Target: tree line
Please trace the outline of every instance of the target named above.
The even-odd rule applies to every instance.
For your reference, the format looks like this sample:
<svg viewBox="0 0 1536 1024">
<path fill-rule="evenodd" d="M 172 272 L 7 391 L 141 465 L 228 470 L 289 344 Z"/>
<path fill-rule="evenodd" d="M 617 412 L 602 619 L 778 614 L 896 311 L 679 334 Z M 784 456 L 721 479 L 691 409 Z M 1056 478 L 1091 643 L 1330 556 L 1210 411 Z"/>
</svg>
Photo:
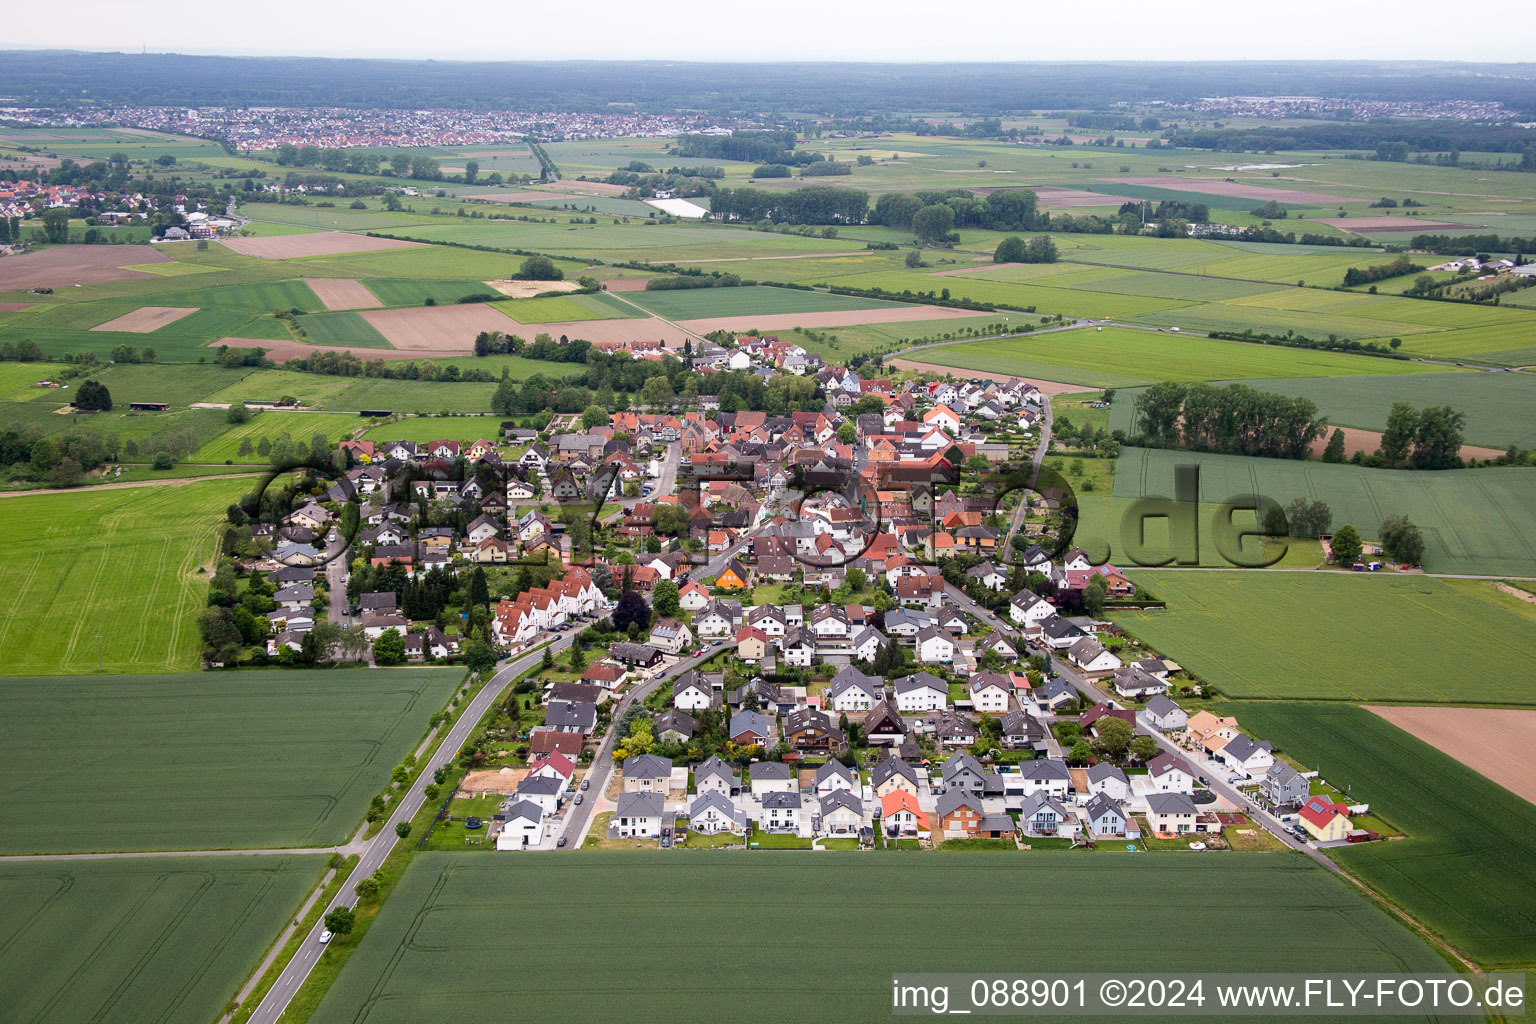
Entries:
<svg viewBox="0 0 1536 1024">
<path fill-rule="evenodd" d="M 1260 391 L 1243 384 L 1220 385 L 1162 381 L 1147 388 L 1135 399 L 1136 442 L 1158 447 L 1184 447 L 1192 450 L 1277 458 L 1304 459 L 1309 454 L 1312 444 L 1322 436 L 1327 424 L 1319 418 L 1313 400 Z"/>
<path fill-rule="evenodd" d="M 717 189 L 711 198 L 710 211 L 712 217 L 718 220 L 807 224 L 862 224 L 867 216 L 869 195 L 864 191 L 828 186 L 810 186 L 792 191 L 769 190 L 746 187 Z"/>
</svg>

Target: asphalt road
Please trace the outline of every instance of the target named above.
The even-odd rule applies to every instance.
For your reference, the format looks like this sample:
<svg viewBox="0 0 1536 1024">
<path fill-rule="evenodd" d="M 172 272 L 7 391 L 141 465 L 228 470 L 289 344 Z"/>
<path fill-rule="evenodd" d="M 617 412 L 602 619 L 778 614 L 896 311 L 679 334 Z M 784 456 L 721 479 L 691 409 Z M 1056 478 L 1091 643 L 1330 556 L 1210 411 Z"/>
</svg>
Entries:
<svg viewBox="0 0 1536 1024">
<path fill-rule="evenodd" d="M 341 889 L 325 910 L 356 904 L 355 884 L 375 872 L 400 840 L 395 833 L 396 823 L 411 820 L 425 800 L 425 786 L 431 783 L 434 770 L 455 758 L 488 709 L 499 699 L 512 680 L 541 661 L 544 651 L 538 650 L 505 664 L 481 690 L 459 716 L 377 835 L 364 843 L 358 863 Z M 323 919 L 315 924 L 250 1019 L 253 1024 L 275 1024 L 325 951 L 318 939 L 324 929 Z M 557 635 L 550 648 L 553 653 L 568 646 L 577 633 L 573 631 Z"/>
<path fill-rule="evenodd" d="M 1031 489 L 1035 487 L 1042 464 L 1051 443 L 1053 423 L 1053 415 L 1050 396 L 1043 396 L 1045 400 L 1044 405 L 1044 417 L 1041 422 L 1040 437 L 1033 459 L 1029 482 Z M 1022 526 L 1026 517 L 1029 505 L 1028 496 L 1025 494 L 1016 508 L 1006 535 L 1003 539 L 1001 547 L 1005 564 L 1011 559 L 1012 540 Z"/>
</svg>

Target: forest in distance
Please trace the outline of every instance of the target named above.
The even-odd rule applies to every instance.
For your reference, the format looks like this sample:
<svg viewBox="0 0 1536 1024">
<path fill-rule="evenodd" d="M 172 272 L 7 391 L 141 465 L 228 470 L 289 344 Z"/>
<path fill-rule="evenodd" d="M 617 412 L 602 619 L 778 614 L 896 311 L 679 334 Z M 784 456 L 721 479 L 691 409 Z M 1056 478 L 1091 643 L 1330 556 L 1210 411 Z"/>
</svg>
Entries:
<svg viewBox="0 0 1536 1024">
<path fill-rule="evenodd" d="M 765 63 L 733 62 L 727 77 L 716 63 L 664 61 L 461 62 L 360 59 L 233 57 L 42 50 L 0 52 L 0 93 L 20 105 L 136 104 L 211 105 L 266 104 L 384 108 L 447 107 L 573 111 L 691 111 L 715 115 L 814 112 L 840 117 L 897 112 L 961 112 L 971 117 L 1034 109 L 1100 108 L 1157 101 L 1178 104 L 1214 95 L 1326 95 L 1370 101 L 1497 101 L 1536 120 L 1536 64 L 1365 61 L 1187 62 L 1040 62 L 997 64 Z"/>
</svg>

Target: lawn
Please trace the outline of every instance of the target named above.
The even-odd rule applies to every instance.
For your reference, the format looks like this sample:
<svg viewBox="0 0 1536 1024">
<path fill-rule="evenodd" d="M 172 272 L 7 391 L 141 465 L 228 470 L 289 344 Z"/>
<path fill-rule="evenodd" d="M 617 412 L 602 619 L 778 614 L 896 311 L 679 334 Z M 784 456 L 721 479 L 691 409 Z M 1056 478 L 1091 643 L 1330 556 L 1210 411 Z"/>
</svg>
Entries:
<svg viewBox="0 0 1536 1024">
<path fill-rule="evenodd" d="M 1299 377 L 1420 373 L 1433 368 L 1409 362 L 1310 350 L 1295 349 L 1142 330 L 1115 327 L 1066 331 L 968 343 L 912 352 L 910 358 L 938 365 L 1078 383 L 1095 387 L 1118 387 L 1142 381 L 1170 380 L 1191 381 L 1222 380 L 1244 377 Z"/>
<path fill-rule="evenodd" d="M 1245 381 L 1251 386 L 1282 394 L 1311 398 L 1331 424 L 1382 431 L 1393 403 L 1404 400 L 1420 408 L 1447 404 L 1467 415 L 1466 439 L 1471 444 L 1502 449 L 1513 443 L 1525 450 L 1536 446 L 1536 418 L 1529 414 L 1536 405 L 1536 376 L 1519 373 L 1483 373 L 1457 372 L 1388 377 L 1377 376 Z"/>
<path fill-rule="evenodd" d="M 1276 749 L 1320 770 L 1331 783 L 1345 787 L 1408 835 L 1407 839 L 1332 850 L 1336 860 L 1488 969 L 1536 963 L 1536 860 L 1530 853 L 1536 842 L 1536 808 L 1469 768 L 1364 709 L 1352 705 L 1266 702 L 1224 704 L 1222 714 L 1235 714 L 1244 727 L 1276 744 Z"/>
<path fill-rule="evenodd" d="M 389 410 L 394 412 L 451 413 L 484 413 L 489 411 L 496 384 L 488 382 L 464 382 L 460 383 L 390 380 L 382 378 L 364 378 L 348 385 L 344 391 L 326 403 L 333 408 L 351 410 Z M 474 421 L 463 429 L 482 433 L 498 429 L 500 423 L 498 419 Z"/>
<path fill-rule="evenodd" d="M 11 497 L 0 500 L 0 510 L 10 539 L 0 550 L 0 675 L 89 673 L 100 667 L 111 673 L 189 670 L 197 668 L 200 645 L 196 620 L 206 604 L 207 584 L 200 568 L 211 564 L 224 522 L 223 512 L 252 486 L 250 479 L 201 482 L 173 487 L 150 487 Z"/>
<path fill-rule="evenodd" d="M 67 863 L 8 863 L 0 867 L 0 923 L 0 957 L 0 1000 L 8 1020 L 47 1024 L 73 1024 L 85 1021 L 152 1020 L 168 1024 L 203 1024 L 215 1020 L 321 875 L 326 858 L 315 856 L 161 858 Z"/>
<path fill-rule="evenodd" d="M 515 1005 L 527 1019 L 604 1020 L 630 1017 L 636 990 L 668 1008 L 668 1020 L 714 1022 L 721 1016 L 717 1002 L 691 998 L 706 975 L 716 990 L 771 1003 L 785 1020 L 883 1021 L 889 1018 L 892 972 L 1021 971 L 1018 949 L 1029 946 L 1031 971 L 1081 970 L 1083 945 L 1037 942 L 1041 921 L 1071 919 L 1090 937 L 1089 950 L 1127 972 L 1166 969 L 1170 952 L 1124 922 L 1157 920 L 1159 929 L 1183 936 L 1177 960 L 1183 970 L 1263 971 L 1282 961 L 1290 970 L 1436 971 L 1446 964 L 1419 939 L 1311 861 L 1289 854 L 1196 858 L 1128 857 L 1118 861 L 1047 851 L 1030 855 L 1031 886 L 1017 886 L 1022 865 L 1016 853 L 964 855 L 965 886 L 933 885 L 949 854 L 877 859 L 866 853 L 701 852 L 685 859 L 593 850 L 565 856 L 529 856 L 510 866 L 501 859 L 430 853 L 417 857 L 311 1019 L 319 1024 L 368 1020 L 370 1024 L 445 1019 L 461 1014 L 466 991 L 489 1005 Z M 913 928 L 955 913 L 987 921 L 987 942 L 913 942 Z M 860 921 L 861 942 L 805 926 L 804 906 L 785 892 L 815 892 L 818 905 L 835 919 Z M 803 963 L 833 952 L 842 959 L 834 972 L 804 971 Z M 667 957 L 633 956 L 633 936 L 642 934 Z M 885 900 L 869 901 L 870 870 L 877 867 Z M 579 955 L 585 965 L 581 984 L 571 985 L 568 966 Z M 763 959 L 761 950 L 794 947 L 797 956 Z M 1263 907 L 1264 927 L 1252 928 L 1256 907 Z"/>
<path fill-rule="evenodd" d="M 102 678 L 7 678 L 0 681 L 0 736 L 12 762 L 0 806 L 7 827 L 0 835 L 0 851 L 8 853 L 307 847 L 342 843 L 360 825 L 371 797 L 387 786 L 394 766 L 421 742 L 430 716 L 441 709 L 464 676 L 460 669 L 271 671 L 234 676 L 209 673 Z"/>
<path fill-rule="evenodd" d="M 1176 465 L 1198 464 L 1202 500 L 1221 503 L 1236 495 L 1259 493 L 1285 506 L 1297 496 L 1326 502 L 1333 513 L 1332 529 L 1351 523 L 1365 540 L 1374 540 L 1383 518 L 1402 513 L 1421 528 L 1425 540 L 1424 566 L 1428 571 L 1536 577 L 1536 468 L 1500 467 L 1471 470 L 1419 471 L 1374 469 L 1345 464 L 1123 448 L 1117 468 L 1114 493 L 1117 498 L 1173 494 L 1173 470 Z"/>
<path fill-rule="evenodd" d="M 1130 577 L 1168 602 L 1166 610 L 1114 614 L 1115 621 L 1230 697 L 1536 705 L 1536 689 L 1529 667 L 1536 652 L 1536 607 L 1500 594 L 1487 582 L 1366 574 L 1270 572 L 1254 570 L 1167 571 L 1137 570 Z"/>
</svg>

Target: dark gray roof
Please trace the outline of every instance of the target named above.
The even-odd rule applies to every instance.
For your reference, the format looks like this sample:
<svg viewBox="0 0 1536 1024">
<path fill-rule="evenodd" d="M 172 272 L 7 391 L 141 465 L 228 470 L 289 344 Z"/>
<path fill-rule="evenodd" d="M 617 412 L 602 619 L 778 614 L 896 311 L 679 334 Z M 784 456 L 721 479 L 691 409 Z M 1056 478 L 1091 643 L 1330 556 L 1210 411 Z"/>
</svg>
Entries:
<svg viewBox="0 0 1536 1024">
<path fill-rule="evenodd" d="M 955 788 L 946 790 L 939 797 L 937 803 L 937 814 L 941 818 L 959 807 L 965 806 L 974 809 L 979 815 L 983 811 L 981 799 L 972 795 L 966 790 Z"/>
<path fill-rule="evenodd" d="M 916 784 L 917 780 L 917 774 L 915 769 L 900 758 L 893 756 L 888 756 L 875 766 L 871 773 L 872 784 L 877 787 L 887 781 L 893 776 L 900 775 Z"/>
<path fill-rule="evenodd" d="M 762 805 L 764 809 L 779 808 L 798 808 L 802 806 L 801 795 L 797 792 L 773 792 L 763 796 Z"/>
<path fill-rule="evenodd" d="M 645 793 L 620 793 L 616 799 L 615 817 L 657 817 L 661 815 L 664 807 L 664 799 L 661 793 L 647 792 Z"/>
<path fill-rule="evenodd" d="M 788 780 L 793 776 L 788 766 L 780 762 L 755 762 L 748 767 L 750 781 L 773 781 Z"/>
<path fill-rule="evenodd" d="M 1150 793 L 1145 797 L 1149 811 L 1161 814 L 1194 814 L 1198 811 L 1189 796 L 1179 793 Z"/>
<path fill-rule="evenodd" d="M 623 762 L 621 771 L 624 778 L 670 779 L 673 764 L 669 759 L 650 754 L 630 756 Z"/>
</svg>

